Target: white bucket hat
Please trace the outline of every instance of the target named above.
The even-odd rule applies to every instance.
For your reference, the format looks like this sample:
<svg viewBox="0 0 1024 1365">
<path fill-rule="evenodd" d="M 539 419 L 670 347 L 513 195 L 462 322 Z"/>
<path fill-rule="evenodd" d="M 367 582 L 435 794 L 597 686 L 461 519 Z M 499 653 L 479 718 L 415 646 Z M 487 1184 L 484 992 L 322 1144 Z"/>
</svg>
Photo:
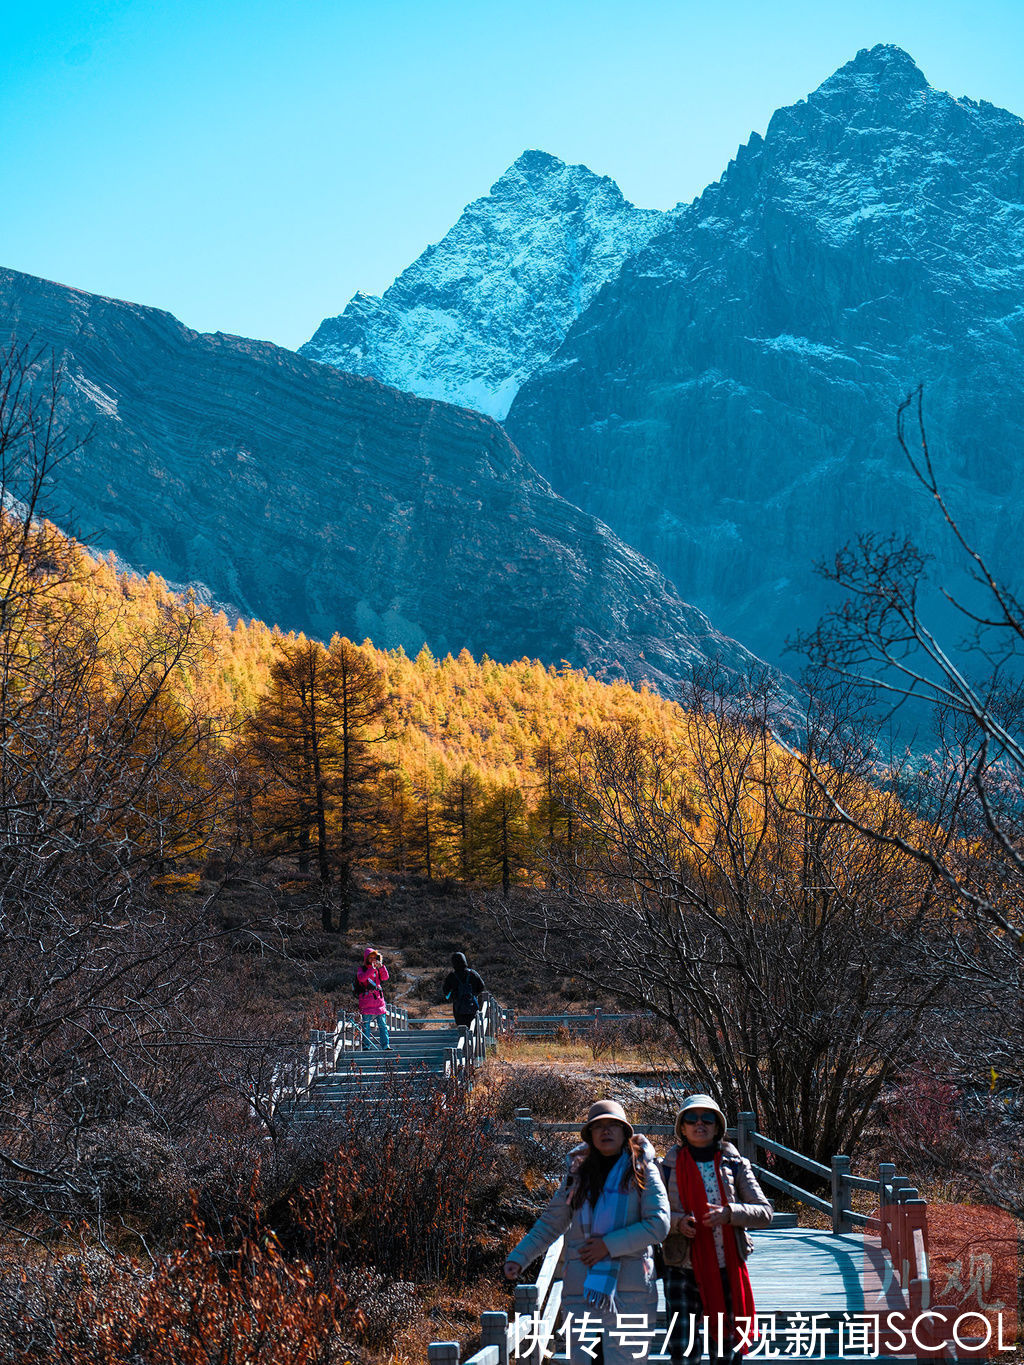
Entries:
<svg viewBox="0 0 1024 1365">
<path fill-rule="evenodd" d="M 683 1117 L 689 1110 L 698 1109 L 711 1111 L 718 1116 L 719 1124 L 718 1138 L 723 1138 L 727 1128 L 726 1117 L 718 1104 L 709 1094 L 697 1093 L 686 1098 L 677 1114 L 675 1122 L 675 1134 L 679 1141 L 684 1141 L 683 1126 Z"/>
</svg>

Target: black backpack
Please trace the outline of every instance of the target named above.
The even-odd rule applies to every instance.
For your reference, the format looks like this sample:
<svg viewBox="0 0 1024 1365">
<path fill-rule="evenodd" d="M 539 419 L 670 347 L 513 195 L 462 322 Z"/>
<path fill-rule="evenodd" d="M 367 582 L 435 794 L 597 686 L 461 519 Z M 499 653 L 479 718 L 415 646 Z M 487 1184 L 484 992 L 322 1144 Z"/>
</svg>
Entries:
<svg viewBox="0 0 1024 1365">
<path fill-rule="evenodd" d="M 461 977 L 457 976 L 453 995 L 453 1012 L 460 1014 L 475 1014 L 479 1008 L 479 1001 L 474 991 L 470 971 Z"/>
</svg>

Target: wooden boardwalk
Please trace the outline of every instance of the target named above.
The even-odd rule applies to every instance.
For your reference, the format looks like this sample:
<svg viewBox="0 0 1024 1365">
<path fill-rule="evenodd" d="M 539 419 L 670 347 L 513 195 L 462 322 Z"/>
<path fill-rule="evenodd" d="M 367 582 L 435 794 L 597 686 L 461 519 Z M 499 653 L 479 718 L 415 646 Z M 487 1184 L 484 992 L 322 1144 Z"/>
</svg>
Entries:
<svg viewBox="0 0 1024 1365">
<path fill-rule="evenodd" d="M 856 1319 L 868 1317 L 870 1326 L 878 1319 L 879 1342 L 886 1339 L 886 1314 L 906 1315 L 907 1306 L 877 1237 L 787 1226 L 751 1232 L 755 1248 L 748 1262 L 761 1340 L 751 1359 L 811 1361 L 816 1365 L 869 1365 L 874 1360 L 910 1362 L 912 1356 L 892 1356 L 886 1349 L 866 1350 L 857 1337 Z M 663 1284 L 660 1280 L 656 1342 L 668 1327 Z M 646 1360 L 662 1365 L 670 1359 L 653 1342 Z M 568 1358 L 561 1349 L 548 1358 L 547 1365 L 566 1365 Z"/>
<path fill-rule="evenodd" d="M 869 1314 L 906 1311 L 906 1300 L 892 1277 L 890 1264 L 882 1252 L 878 1237 L 794 1227 L 753 1231 L 754 1250 L 748 1262 L 757 1313 L 784 1315 L 824 1313 L 838 1320 L 844 1313 Z"/>
</svg>

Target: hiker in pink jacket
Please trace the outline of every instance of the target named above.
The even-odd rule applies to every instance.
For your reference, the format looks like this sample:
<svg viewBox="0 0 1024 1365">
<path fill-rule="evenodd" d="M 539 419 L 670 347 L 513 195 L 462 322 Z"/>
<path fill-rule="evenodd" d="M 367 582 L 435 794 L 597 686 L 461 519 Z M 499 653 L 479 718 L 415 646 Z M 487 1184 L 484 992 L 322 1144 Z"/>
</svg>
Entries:
<svg viewBox="0 0 1024 1365">
<path fill-rule="evenodd" d="M 390 978 L 380 953 L 369 947 L 364 952 L 363 967 L 357 971 L 356 978 L 362 989 L 358 999 L 358 1008 L 361 1015 L 365 1049 L 372 1048 L 372 1020 L 377 1019 L 379 1031 L 379 1043 L 381 1050 L 389 1050 L 390 1045 L 386 1017 L 386 1006 L 381 984 Z"/>
</svg>

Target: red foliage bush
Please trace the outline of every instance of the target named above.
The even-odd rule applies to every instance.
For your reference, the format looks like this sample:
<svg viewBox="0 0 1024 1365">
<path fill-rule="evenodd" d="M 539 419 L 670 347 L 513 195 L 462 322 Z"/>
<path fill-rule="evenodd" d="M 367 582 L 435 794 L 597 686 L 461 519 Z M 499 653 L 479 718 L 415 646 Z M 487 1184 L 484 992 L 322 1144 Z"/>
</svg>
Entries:
<svg viewBox="0 0 1024 1365">
<path fill-rule="evenodd" d="M 886 1097 L 887 1145 L 895 1156 L 916 1165 L 923 1161 L 938 1167 L 944 1167 L 954 1163 L 970 1139 L 959 1111 L 961 1093 L 954 1085 L 930 1072 L 918 1071 L 907 1077 L 902 1084 L 890 1091 Z"/>
</svg>

